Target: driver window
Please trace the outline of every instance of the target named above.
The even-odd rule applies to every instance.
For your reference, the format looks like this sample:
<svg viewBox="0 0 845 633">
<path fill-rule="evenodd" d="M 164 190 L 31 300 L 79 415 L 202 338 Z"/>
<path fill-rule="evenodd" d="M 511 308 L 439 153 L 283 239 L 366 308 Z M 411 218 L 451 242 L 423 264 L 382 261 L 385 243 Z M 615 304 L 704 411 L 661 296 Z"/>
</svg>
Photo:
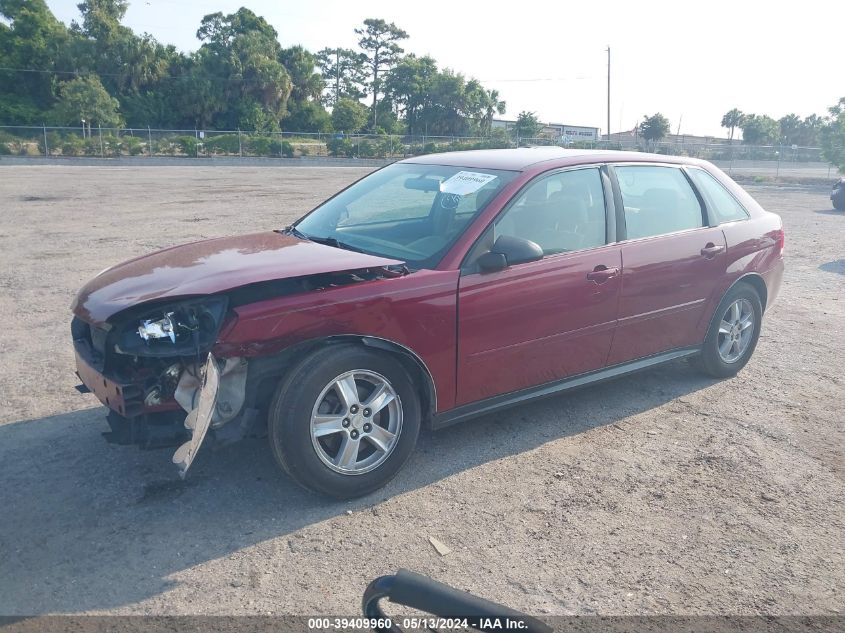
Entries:
<svg viewBox="0 0 845 633">
<path fill-rule="evenodd" d="M 605 204 L 601 176 L 598 167 L 561 172 L 541 178 L 529 186 L 494 224 L 494 240 L 502 235 L 514 236 L 530 240 L 538 244 L 547 255 L 597 247 L 606 244 L 606 225 Z"/>
</svg>

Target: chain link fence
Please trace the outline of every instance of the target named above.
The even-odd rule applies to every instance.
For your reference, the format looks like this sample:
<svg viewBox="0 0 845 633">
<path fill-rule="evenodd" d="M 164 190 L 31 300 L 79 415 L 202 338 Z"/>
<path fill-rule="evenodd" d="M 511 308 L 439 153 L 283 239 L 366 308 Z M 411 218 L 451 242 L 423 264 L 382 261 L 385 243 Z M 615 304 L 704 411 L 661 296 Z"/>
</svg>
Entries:
<svg viewBox="0 0 845 633">
<path fill-rule="evenodd" d="M 500 134 L 484 137 L 387 135 L 287 132 L 267 133 L 239 130 L 178 130 L 143 128 L 98 128 L 39 126 L 0 126 L 0 154 L 49 158 L 89 157 L 104 158 L 139 157 L 240 158 L 246 157 L 283 158 L 309 157 L 352 158 L 395 160 L 410 156 L 448 151 L 550 145 L 589 149 L 609 149 L 651 152 L 659 154 L 687 156 L 709 160 L 730 172 L 748 170 L 775 174 L 812 170 L 816 175 L 829 177 L 837 172 L 824 159 L 820 148 L 778 145 L 758 146 L 726 141 L 708 143 L 673 141 L 648 143 L 640 139 L 569 143 L 564 144 L 549 138 L 514 138 Z"/>
<path fill-rule="evenodd" d="M 264 157 L 288 158 L 314 156 L 325 157 L 394 159 L 413 155 L 458 149 L 503 147 L 516 146 L 514 141 L 484 137 L 424 136 L 286 132 L 264 133 L 239 130 L 180 130 L 141 128 L 99 128 L 40 126 L 0 126 L 0 154 L 21 156 L 118 158 L 123 156 L 212 158 L 217 157 Z"/>
</svg>

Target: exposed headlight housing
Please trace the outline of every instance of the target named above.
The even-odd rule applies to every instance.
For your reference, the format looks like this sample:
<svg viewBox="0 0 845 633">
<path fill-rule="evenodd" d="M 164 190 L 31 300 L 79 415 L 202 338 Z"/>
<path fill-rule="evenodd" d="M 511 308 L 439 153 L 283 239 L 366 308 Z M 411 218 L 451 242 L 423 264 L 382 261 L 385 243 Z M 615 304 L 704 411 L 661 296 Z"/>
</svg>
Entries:
<svg viewBox="0 0 845 633">
<path fill-rule="evenodd" d="M 167 312 L 162 319 L 156 320 L 147 319 L 142 321 L 138 328 L 138 333 L 141 338 L 148 342 L 155 339 L 169 338 L 174 345 L 176 341 L 176 329 L 181 326 L 178 321 L 175 321 L 175 313 Z"/>
<path fill-rule="evenodd" d="M 189 356 L 208 353 L 215 341 L 227 309 L 227 300 L 223 297 L 207 297 L 191 300 L 187 300 L 126 312 L 121 315 L 115 345 L 115 352 L 128 355 L 160 357 Z"/>
</svg>

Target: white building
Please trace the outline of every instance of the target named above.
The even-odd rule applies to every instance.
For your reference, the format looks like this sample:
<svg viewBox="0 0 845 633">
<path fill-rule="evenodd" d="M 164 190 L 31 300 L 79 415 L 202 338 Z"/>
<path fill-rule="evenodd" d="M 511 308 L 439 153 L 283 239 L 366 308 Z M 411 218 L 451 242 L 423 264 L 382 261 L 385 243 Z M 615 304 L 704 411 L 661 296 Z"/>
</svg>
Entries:
<svg viewBox="0 0 845 633">
<path fill-rule="evenodd" d="M 596 142 L 601 140 L 600 128 L 572 125 L 560 123 L 547 123 L 540 132 L 540 136 L 548 138 L 558 143 L 567 144 L 577 142 Z M 517 121 L 498 119 L 493 119 L 492 126 L 494 129 L 498 128 L 510 131 L 515 125 Z"/>
</svg>

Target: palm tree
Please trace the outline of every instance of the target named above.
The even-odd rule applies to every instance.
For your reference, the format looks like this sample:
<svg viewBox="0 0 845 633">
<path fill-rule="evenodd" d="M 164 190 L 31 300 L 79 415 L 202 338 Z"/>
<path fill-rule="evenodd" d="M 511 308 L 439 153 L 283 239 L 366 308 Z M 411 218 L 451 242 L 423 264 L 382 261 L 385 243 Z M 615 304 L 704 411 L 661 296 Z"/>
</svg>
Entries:
<svg viewBox="0 0 845 633">
<path fill-rule="evenodd" d="M 493 118 L 496 113 L 503 115 L 506 110 L 506 102 L 499 100 L 499 92 L 496 90 L 490 90 L 487 95 L 485 112 L 481 122 L 482 134 L 489 135 L 491 131 Z"/>
<path fill-rule="evenodd" d="M 733 141 L 735 130 L 737 127 L 741 127 L 745 119 L 745 114 L 737 108 L 733 108 L 722 117 L 721 126 L 730 130 L 730 141 Z"/>
<path fill-rule="evenodd" d="M 291 78 L 292 86 L 290 97 L 293 101 L 319 100 L 325 87 L 325 83 L 321 74 L 314 71 L 317 61 L 315 56 L 298 44 L 287 49 L 280 50 L 279 61 L 283 64 Z"/>
</svg>

